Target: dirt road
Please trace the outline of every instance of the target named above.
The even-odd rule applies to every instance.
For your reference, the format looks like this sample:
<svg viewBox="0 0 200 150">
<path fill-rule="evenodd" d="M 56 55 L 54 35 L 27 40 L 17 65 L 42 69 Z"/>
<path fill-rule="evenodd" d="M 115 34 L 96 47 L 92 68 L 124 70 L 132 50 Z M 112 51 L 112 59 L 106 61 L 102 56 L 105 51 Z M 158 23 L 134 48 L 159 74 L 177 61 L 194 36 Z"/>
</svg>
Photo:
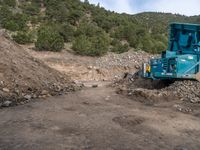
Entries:
<svg viewBox="0 0 200 150">
<path fill-rule="evenodd" d="M 127 98 L 121 95 L 117 95 L 113 89 L 109 87 L 104 86 L 97 88 L 87 88 L 79 92 L 57 97 L 53 97 L 46 100 L 37 100 L 22 106 L 19 106 L 0 110 L 0 149 L 3 150 L 85 150 L 158 150 L 164 149 L 171 150 L 200 150 L 200 120 L 198 116 L 194 116 L 178 112 L 171 107 L 157 106 L 148 106 L 133 100 Z"/>
</svg>

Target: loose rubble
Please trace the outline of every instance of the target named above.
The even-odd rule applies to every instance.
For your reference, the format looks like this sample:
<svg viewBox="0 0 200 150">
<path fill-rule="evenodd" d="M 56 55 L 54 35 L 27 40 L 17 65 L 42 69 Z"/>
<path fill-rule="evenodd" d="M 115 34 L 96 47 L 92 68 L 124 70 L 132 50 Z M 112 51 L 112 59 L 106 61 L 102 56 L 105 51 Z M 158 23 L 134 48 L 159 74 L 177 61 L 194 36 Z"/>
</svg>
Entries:
<svg viewBox="0 0 200 150">
<path fill-rule="evenodd" d="M 181 98 L 181 100 L 193 102 L 191 103 L 200 103 L 200 82 L 196 81 L 184 80 L 186 81 L 177 81 L 172 84 L 169 86 L 161 90 L 162 92 L 165 91 L 171 92 L 175 95 Z"/>
<path fill-rule="evenodd" d="M 148 62 L 149 59 L 155 56 L 156 55 L 151 55 L 143 51 L 130 50 L 130 51 L 120 54 L 113 53 L 109 53 L 106 55 L 97 59 L 95 62 L 94 67 L 89 66 L 88 68 L 91 68 L 96 70 L 97 77 L 99 73 L 100 74 L 104 77 L 101 77 L 105 80 L 114 80 L 112 79 L 117 80 L 121 79 L 124 74 L 122 73 L 127 72 L 133 73 L 135 72 L 139 69 L 143 62 Z"/>
<path fill-rule="evenodd" d="M 162 99 L 162 97 L 164 97 L 168 99 L 170 98 L 174 99 L 178 99 L 182 101 L 194 103 L 200 103 L 200 82 L 196 81 L 186 80 L 176 81 L 172 83 L 160 81 L 153 81 L 148 79 L 144 79 L 139 77 L 135 78 L 135 77 L 129 75 L 124 79 L 117 81 L 112 85 L 118 88 L 117 92 L 120 93 L 124 93 L 128 95 L 129 96 L 139 96 L 149 100 L 154 99 Z"/>
</svg>

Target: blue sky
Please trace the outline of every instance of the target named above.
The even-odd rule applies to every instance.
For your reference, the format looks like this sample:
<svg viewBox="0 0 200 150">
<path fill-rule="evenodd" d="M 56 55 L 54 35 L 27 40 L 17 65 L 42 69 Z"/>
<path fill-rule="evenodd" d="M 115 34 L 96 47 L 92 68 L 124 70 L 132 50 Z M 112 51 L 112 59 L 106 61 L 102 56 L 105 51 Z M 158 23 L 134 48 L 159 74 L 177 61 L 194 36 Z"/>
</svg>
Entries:
<svg viewBox="0 0 200 150">
<path fill-rule="evenodd" d="M 109 10 L 115 11 L 121 13 L 125 12 L 131 14 L 133 14 L 146 11 L 167 12 L 176 13 L 185 15 L 189 16 L 196 15 L 200 15 L 200 0 L 89 0 L 91 4 L 96 4 L 100 3 L 100 5 Z"/>
</svg>

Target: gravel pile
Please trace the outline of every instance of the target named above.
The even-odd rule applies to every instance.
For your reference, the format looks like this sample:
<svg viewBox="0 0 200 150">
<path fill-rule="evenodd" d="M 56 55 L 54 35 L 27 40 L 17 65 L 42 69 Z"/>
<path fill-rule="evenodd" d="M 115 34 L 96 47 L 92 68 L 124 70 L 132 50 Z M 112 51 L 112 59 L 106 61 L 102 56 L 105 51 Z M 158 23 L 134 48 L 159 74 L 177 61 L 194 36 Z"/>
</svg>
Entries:
<svg viewBox="0 0 200 150">
<path fill-rule="evenodd" d="M 118 91 L 128 95 L 129 96 L 137 96 L 139 95 L 145 98 L 149 99 L 154 98 L 167 97 L 174 98 L 178 98 L 183 101 L 194 103 L 200 103 L 200 82 L 196 81 L 187 80 L 181 81 L 175 81 L 174 83 L 170 83 L 159 81 L 152 81 L 147 79 L 137 78 L 127 78 L 114 83 L 114 86 L 118 88 Z"/>
<path fill-rule="evenodd" d="M 193 103 L 200 103 L 200 82 L 196 81 L 184 80 L 186 81 L 177 81 L 172 84 L 169 86 L 161 90 L 162 91 L 166 91 L 171 92 L 175 95 L 180 97 L 183 100 L 189 101 Z"/>
<path fill-rule="evenodd" d="M 141 51 L 135 51 L 131 50 L 131 51 L 120 54 L 110 53 L 107 55 L 96 60 L 96 66 L 101 67 L 99 68 L 104 68 L 108 69 L 113 67 L 114 66 L 129 67 L 131 68 L 136 67 L 136 69 L 141 66 L 142 63 L 144 62 L 148 62 L 148 60 L 154 55 L 151 55 L 145 52 Z"/>
<path fill-rule="evenodd" d="M 130 50 L 130 51 L 120 54 L 113 53 L 109 53 L 106 55 L 102 57 L 96 59 L 94 64 L 96 71 L 95 77 L 101 76 L 100 81 L 101 79 L 106 80 L 117 80 L 121 79 L 124 75 L 124 73 L 134 73 L 138 71 L 142 65 L 143 62 L 148 62 L 148 60 L 154 56 L 142 51 L 138 51 Z"/>
</svg>

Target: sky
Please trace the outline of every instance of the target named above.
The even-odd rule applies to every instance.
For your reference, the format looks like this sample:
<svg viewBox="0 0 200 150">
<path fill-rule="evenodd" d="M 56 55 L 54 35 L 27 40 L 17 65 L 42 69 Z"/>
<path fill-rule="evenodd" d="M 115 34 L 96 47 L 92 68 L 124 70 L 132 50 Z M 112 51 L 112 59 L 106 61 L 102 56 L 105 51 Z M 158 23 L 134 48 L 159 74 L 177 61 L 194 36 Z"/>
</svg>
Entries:
<svg viewBox="0 0 200 150">
<path fill-rule="evenodd" d="M 199 15 L 200 15 L 200 0 L 89 0 L 89 2 L 93 4 L 98 4 L 99 2 L 100 6 L 101 6 L 109 10 L 114 11 L 119 13 L 123 13 L 134 14 L 146 11 L 166 12 L 175 13 L 188 16 Z"/>
</svg>

